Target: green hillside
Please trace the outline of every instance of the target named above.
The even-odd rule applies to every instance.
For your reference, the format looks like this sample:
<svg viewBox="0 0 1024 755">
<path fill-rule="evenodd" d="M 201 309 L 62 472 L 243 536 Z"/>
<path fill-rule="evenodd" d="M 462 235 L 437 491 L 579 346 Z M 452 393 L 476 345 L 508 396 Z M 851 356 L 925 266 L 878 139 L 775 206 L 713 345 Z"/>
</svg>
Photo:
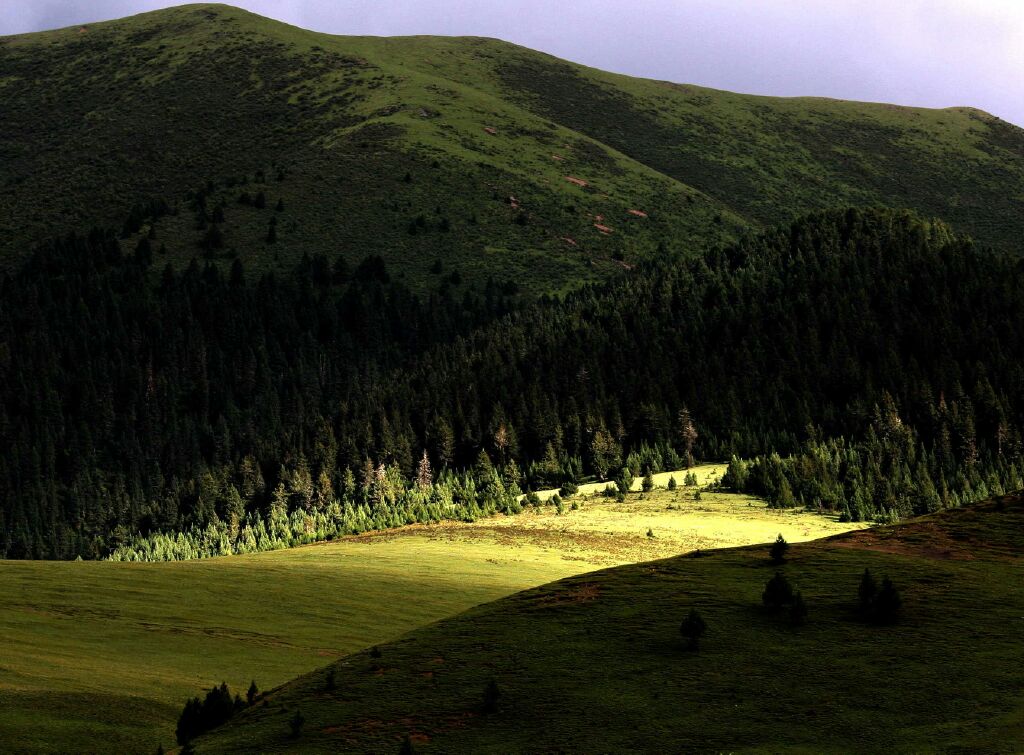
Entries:
<svg viewBox="0 0 1024 755">
<path fill-rule="evenodd" d="M 146 564 L 0 561 L 0 633 L 4 638 L 4 658 L 0 672 L 0 750 L 24 752 L 150 752 L 174 742 L 174 725 L 185 699 L 222 680 L 243 694 L 252 679 L 267 689 L 330 662 L 484 602 L 560 578 L 611 565 L 637 562 L 702 548 L 759 542 L 781 533 L 792 543 L 864 526 L 804 512 L 773 510 L 746 496 L 704 491 L 702 501 L 693 501 L 696 487 L 674 491 L 659 490 L 620 504 L 604 497 L 574 499 L 579 507 L 560 515 L 550 505 L 517 517 L 491 517 L 472 523 L 453 522 L 366 534 L 316 546 L 235 557 L 176 563 Z M 723 468 L 710 465 L 694 469 L 703 483 Z M 643 535 L 651 527 L 658 537 Z"/>
<path fill-rule="evenodd" d="M 132 239 L 152 226 L 158 263 L 185 264 L 191 257 L 240 258 L 252 269 L 290 268 L 304 252 L 356 262 L 377 253 L 415 289 L 434 289 L 457 273 L 451 285 L 479 283 L 490 276 L 536 291 L 557 290 L 609 274 L 659 248 L 691 249 L 812 209 L 843 204 L 906 206 L 946 219 L 983 242 L 1005 247 L 1020 234 L 1024 178 L 1024 132 L 973 109 L 927 110 L 814 99 L 772 99 L 606 74 L 496 40 L 469 38 L 360 38 L 315 34 L 221 5 L 190 5 L 99 24 L 0 40 L 0 258 L 9 263 L 24 256 L 34 242 L 101 223 L 120 228 L 135 207 Z M 152 209 L 162 203 L 172 212 L 151 222 Z M 267 242 L 273 217 L 276 242 Z M 253 206 L 262 192 L 264 209 Z"/>
<path fill-rule="evenodd" d="M 781 568 L 770 564 L 765 546 L 706 552 L 582 575 L 506 598 L 420 630 L 383 648 L 379 658 L 361 652 L 273 691 L 214 733 L 197 740 L 196 752 L 398 752 L 406 736 L 419 752 L 598 752 L 621 751 L 749 752 L 1012 752 L 1024 748 L 1024 702 L 1019 683 L 1024 653 L 1020 641 L 1024 603 L 1021 554 L 1024 543 L 1024 499 L 1016 495 L 883 528 L 793 546 Z M 891 576 L 904 604 L 894 624 L 879 625 L 858 617 L 858 585 L 866 567 L 878 581 Z M 762 608 L 762 590 L 777 569 L 804 595 L 807 622 L 793 626 L 786 610 L 773 614 Z M 697 653 L 685 649 L 679 623 L 695 607 L 708 625 Z M 493 679 L 500 694 L 494 712 L 484 710 L 485 689 Z M 305 721 L 295 739 L 288 724 L 298 710 Z"/>
</svg>

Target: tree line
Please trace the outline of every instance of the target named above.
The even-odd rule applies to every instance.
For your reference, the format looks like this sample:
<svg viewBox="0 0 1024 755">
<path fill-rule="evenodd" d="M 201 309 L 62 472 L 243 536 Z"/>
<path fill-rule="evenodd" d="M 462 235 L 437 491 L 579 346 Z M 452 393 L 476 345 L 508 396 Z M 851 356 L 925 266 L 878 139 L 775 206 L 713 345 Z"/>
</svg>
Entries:
<svg viewBox="0 0 1024 755">
<path fill-rule="evenodd" d="M 726 247 L 664 256 L 614 280 L 516 307 L 498 285 L 456 300 L 449 295 L 418 296 L 391 279 L 379 257 L 350 268 L 343 260 L 305 259 L 291 274 L 250 279 L 237 261 L 227 275 L 213 264 L 153 272 L 148 255 L 125 251 L 114 234 L 99 232 L 53 242 L 0 284 L 0 439 L 9 451 L 0 458 L 0 553 L 9 557 L 100 557 L 160 540 L 165 551 L 185 532 L 197 543 L 228 537 L 274 543 L 431 517 L 511 509 L 519 490 L 675 468 L 695 458 L 736 458 L 725 482 L 783 505 L 804 505 L 859 518 L 893 518 L 953 505 L 1021 485 L 1023 266 L 1018 259 L 980 249 L 942 224 L 899 211 L 853 209 L 817 213 Z M 416 481 L 424 460 L 436 473 L 427 487 Z"/>
</svg>

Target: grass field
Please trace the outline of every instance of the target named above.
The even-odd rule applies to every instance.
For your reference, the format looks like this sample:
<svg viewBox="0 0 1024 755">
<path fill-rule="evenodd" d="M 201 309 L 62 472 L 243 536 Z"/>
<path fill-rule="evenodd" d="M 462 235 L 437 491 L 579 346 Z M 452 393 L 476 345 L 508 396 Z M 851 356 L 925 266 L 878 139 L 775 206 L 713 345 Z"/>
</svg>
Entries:
<svg viewBox="0 0 1024 755">
<path fill-rule="evenodd" d="M 1017 496 L 895 525 L 794 545 L 782 567 L 771 565 L 764 547 L 728 549 L 589 573 L 526 591 L 422 629 L 381 648 L 380 658 L 361 652 L 334 664 L 334 688 L 327 688 L 327 670 L 318 670 L 270 693 L 256 705 L 197 743 L 197 752 L 397 752 L 407 736 L 419 752 L 542 752 L 1007 753 L 1024 751 L 1024 644 L 1024 499 Z M 880 626 L 864 622 L 856 613 L 858 586 L 863 569 L 894 579 L 904 604 L 897 624 Z M 761 607 L 761 592 L 778 568 L 805 596 L 809 616 L 799 627 Z M 696 607 L 708 625 L 699 652 L 687 652 L 679 632 L 680 620 Z M 496 713 L 483 709 L 484 690 L 493 679 L 500 690 Z M 298 710 L 305 720 L 299 738 L 291 738 L 288 723 Z"/>
<path fill-rule="evenodd" d="M 242 693 L 252 678 L 265 689 L 364 648 L 396 638 L 413 629 L 511 593 L 598 568 L 666 556 L 690 550 L 767 541 L 781 531 L 791 542 L 834 533 L 853 527 L 811 514 L 768 511 L 761 502 L 739 496 L 703 492 L 701 501 L 693 501 L 694 489 L 662 490 L 618 504 L 609 498 L 577 496 L 579 508 L 558 516 L 549 505 L 516 517 L 408 528 L 291 550 L 202 561 L 156 564 L 0 562 L 0 634 L 5 638 L 0 670 L 0 749 L 24 751 L 148 751 L 173 744 L 173 724 L 186 697 L 223 680 Z M 702 481 L 721 474 L 722 467 L 710 465 L 696 469 Z"/>
</svg>

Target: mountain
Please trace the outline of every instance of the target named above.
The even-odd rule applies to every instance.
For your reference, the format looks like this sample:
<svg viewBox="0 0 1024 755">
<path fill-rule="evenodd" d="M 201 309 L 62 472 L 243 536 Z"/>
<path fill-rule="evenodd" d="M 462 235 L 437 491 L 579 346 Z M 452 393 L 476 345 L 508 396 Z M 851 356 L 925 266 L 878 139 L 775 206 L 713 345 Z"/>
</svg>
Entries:
<svg viewBox="0 0 1024 755">
<path fill-rule="evenodd" d="M 268 692 L 256 705 L 196 742 L 196 752 L 398 752 L 404 737 L 420 752 L 945 752 L 1018 751 L 1024 744 L 1024 697 L 1017 682 L 1023 660 L 1019 629 L 1024 606 L 1021 553 L 1024 546 L 1024 498 L 1018 495 L 885 527 L 790 546 L 783 565 L 772 565 L 766 546 L 701 552 L 576 576 L 497 601 L 416 631 L 371 653 L 358 653 Z M 859 586 L 866 568 L 878 584 L 890 577 L 902 604 L 889 623 L 867 620 L 859 608 Z M 790 609 L 766 610 L 761 592 L 778 571 L 801 593 L 807 612 L 802 622 L 793 620 Z M 695 608 L 707 626 L 697 651 L 687 650 L 679 624 Z M 493 681 L 499 694 L 488 712 L 485 691 Z M 289 725 L 298 710 L 304 720 L 297 738 Z"/>
<path fill-rule="evenodd" d="M 130 247 L 149 234 L 158 263 L 184 267 L 193 256 L 243 261 L 248 271 L 288 270 L 306 253 L 353 264 L 379 254 L 393 273 L 415 290 L 481 285 L 489 278 L 525 294 L 559 291 L 598 279 L 667 248 L 694 251 L 815 209 L 850 204 L 908 207 L 945 220 L 985 244 L 1012 249 L 1023 223 L 1024 131 L 977 110 L 960 108 L 939 111 L 809 98 L 784 99 L 750 96 L 604 73 L 493 39 L 420 37 L 396 38 L 342 37 L 304 31 L 223 5 L 187 5 L 110 22 L 0 39 L 0 259 L 12 266 L 41 241 L 97 226 L 123 229 Z"/>
</svg>

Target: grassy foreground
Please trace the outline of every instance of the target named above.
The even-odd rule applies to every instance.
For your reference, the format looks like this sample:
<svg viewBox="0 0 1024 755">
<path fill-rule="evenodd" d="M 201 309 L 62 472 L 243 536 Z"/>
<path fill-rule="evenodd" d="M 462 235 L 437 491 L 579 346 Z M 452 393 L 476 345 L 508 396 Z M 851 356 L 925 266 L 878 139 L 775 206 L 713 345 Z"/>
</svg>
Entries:
<svg viewBox="0 0 1024 755">
<path fill-rule="evenodd" d="M 581 575 L 518 594 L 430 626 L 382 648 L 379 659 L 362 652 L 334 664 L 334 690 L 326 686 L 327 670 L 313 672 L 267 695 L 264 700 L 198 742 L 197 752 L 397 752 L 407 736 L 419 752 L 1018 752 L 1024 749 L 1024 695 L 1020 686 L 1024 627 L 1024 498 L 1015 496 L 887 527 L 796 545 L 781 570 L 803 593 L 810 611 L 805 626 L 793 627 L 784 615 L 766 613 L 761 606 L 761 589 L 774 572 L 764 547 L 721 550 Z M 859 578 L 865 568 L 894 579 L 904 598 L 901 619 L 893 626 L 875 626 L 859 620 L 855 611 Z M 685 651 L 678 624 L 692 607 L 700 611 L 709 627 L 698 652 Z M 484 689 L 492 679 L 501 691 L 496 712 L 484 712 Z M 290 737 L 288 723 L 299 710 L 305 720 L 299 738 Z"/>
<path fill-rule="evenodd" d="M 517 517 L 409 528 L 291 550 L 202 561 L 160 564 L 0 562 L 0 633 L 5 639 L 0 670 L 0 750 L 80 752 L 147 751 L 173 744 L 173 725 L 185 699 L 222 680 L 243 693 L 251 678 L 266 689 L 369 646 L 395 639 L 413 629 L 514 592 L 601 567 L 661 557 L 694 549 L 766 541 L 781 531 L 791 542 L 851 528 L 816 515 L 767 511 L 762 501 L 708 492 L 694 502 L 694 490 L 681 488 L 675 493 L 662 490 L 618 504 L 607 498 L 578 496 L 578 508 L 558 517 L 550 506 Z M 696 469 L 702 482 L 722 473 L 719 465 Z"/>
</svg>

